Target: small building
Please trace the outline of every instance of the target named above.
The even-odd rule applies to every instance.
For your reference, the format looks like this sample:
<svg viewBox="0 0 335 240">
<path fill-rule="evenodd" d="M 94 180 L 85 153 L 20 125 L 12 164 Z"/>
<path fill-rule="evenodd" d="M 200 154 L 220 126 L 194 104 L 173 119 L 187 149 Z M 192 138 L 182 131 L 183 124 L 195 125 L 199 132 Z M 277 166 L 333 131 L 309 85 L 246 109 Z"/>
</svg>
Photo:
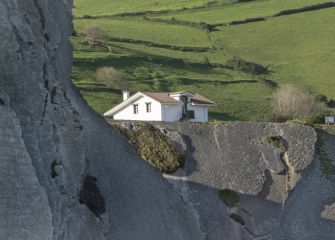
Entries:
<svg viewBox="0 0 335 240">
<path fill-rule="evenodd" d="M 116 120 L 126 120 L 149 121 L 157 121 L 174 122 L 181 121 L 204 122 L 208 122 L 208 108 L 215 105 L 214 102 L 198 94 L 192 94 L 188 92 L 177 92 L 173 93 L 159 92 L 138 92 L 130 97 L 129 92 L 123 92 L 123 102 L 103 114 L 107 117 L 111 117 Z"/>
<path fill-rule="evenodd" d="M 335 117 L 333 116 L 325 116 L 325 124 L 329 125 L 330 124 L 335 124 Z"/>
</svg>

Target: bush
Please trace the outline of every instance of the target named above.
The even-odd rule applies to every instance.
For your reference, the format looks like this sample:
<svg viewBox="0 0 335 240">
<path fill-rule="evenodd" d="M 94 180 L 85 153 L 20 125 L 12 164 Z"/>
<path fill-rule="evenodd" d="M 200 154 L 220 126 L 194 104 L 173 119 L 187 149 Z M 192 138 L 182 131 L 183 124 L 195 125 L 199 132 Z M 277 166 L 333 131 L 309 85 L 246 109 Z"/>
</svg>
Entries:
<svg viewBox="0 0 335 240">
<path fill-rule="evenodd" d="M 288 15 L 305 12 L 307 11 L 311 11 L 318 10 L 326 8 L 333 7 L 335 6 L 335 3 L 333 2 L 324 2 L 326 3 L 317 4 L 300 8 L 294 9 L 285 10 L 281 11 L 278 13 L 273 15 L 273 17 L 284 16 L 284 15 Z"/>
<path fill-rule="evenodd" d="M 332 160 L 328 154 L 323 138 L 324 134 L 328 134 L 323 131 L 319 129 L 317 129 L 317 133 L 318 137 L 316 145 L 315 144 L 315 149 L 318 155 L 319 155 L 320 163 L 320 167 L 323 173 L 327 176 L 334 176 L 335 174 L 335 165 L 334 165 Z"/>
<path fill-rule="evenodd" d="M 115 83 L 119 84 L 122 90 L 129 90 L 129 83 L 125 76 L 120 72 L 112 67 L 104 67 L 102 68 L 97 69 L 96 74 L 96 79 L 99 81 L 103 82 L 106 86 L 110 87 Z"/>
<path fill-rule="evenodd" d="M 243 218 L 239 215 L 235 213 L 231 213 L 233 214 L 230 214 L 230 218 L 242 225 L 244 226 L 245 224 L 245 222 Z"/>
<path fill-rule="evenodd" d="M 273 146 L 279 149 L 283 152 L 287 151 L 287 147 L 286 146 L 285 141 L 282 136 L 267 136 L 263 139 L 267 142 Z"/>
<path fill-rule="evenodd" d="M 316 96 L 315 99 L 317 102 L 322 102 L 327 103 L 328 101 L 328 99 L 326 95 L 320 94 Z"/>
<path fill-rule="evenodd" d="M 81 42 L 85 42 L 92 46 L 96 44 L 99 41 L 103 41 L 106 37 L 106 35 L 103 29 L 98 25 L 89 25 L 84 27 L 83 32 L 84 37 Z"/>
<path fill-rule="evenodd" d="M 258 64 L 252 63 L 244 60 L 237 56 L 234 56 L 234 57 L 227 61 L 226 64 L 227 67 L 232 69 L 249 73 L 256 74 L 262 74 L 267 72 L 267 68 L 264 67 Z"/>
<path fill-rule="evenodd" d="M 135 128 L 130 129 L 115 125 L 116 129 L 132 143 L 137 151 L 142 157 L 146 161 L 151 165 L 156 168 L 163 173 L 172 173 L 182 167 L 184 162 L 184 157 L 180 154 L 176 148 L 158 129 L 151 125 L 147 123 L 143 123 Z"/>
<path fill-rule="evenodd" d="M 318 102 L 312 94 L 307 91 L 298 88 L 292 85 L 285 85 L 274 92 L 272 105 L 273 107 L 273 112 L 276 116 L 280 118 L 291 119 L 307 119 L 312 117 L 316 115 L 319 115 L 325 112 L 326 108 L 325 103 Z"/>
<path fill-rule="evenodd" d="M 223 190 L 219 190 L 218 195 L 219 193 L 219 198 L 224 202 L 227 207 L 234 207 L 240 201 L 239 198 L 238 194 L 234 191 L 229 189 L 221 189 Z"/>
</svg>

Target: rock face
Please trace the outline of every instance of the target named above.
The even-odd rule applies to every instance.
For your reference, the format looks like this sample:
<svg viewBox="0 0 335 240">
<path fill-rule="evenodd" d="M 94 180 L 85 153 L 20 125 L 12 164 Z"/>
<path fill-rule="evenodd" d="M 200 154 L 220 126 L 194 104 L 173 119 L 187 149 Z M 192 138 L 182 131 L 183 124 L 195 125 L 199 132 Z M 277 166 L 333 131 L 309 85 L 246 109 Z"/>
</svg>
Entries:
<svg viewBox="0 0 335 240">
<path fill-rule="evenodd" d="M 197 124 L 170 124 L 154 123 L 158 128 L 169 137 L 186 156 L 185 167 L 172 175 L 165 175 L 186 202 L 194 208 L 199 217 L 199 221 L 209 240 L 210 239 L 333 239 L 335 235 L 334 223 L 320 219 L 320 215 L 323 210 L 322 217 L 331 220 L 334 213 L 333 205 L 328 206 L 324 209 L 325 202 L 335 199 L 334 184 L 326 178 L 320 168 L 318 158 L 314 158 L 314 147 L 316 140 L 316 134 L 313 128 L 303 126 L 283 124 L 249 123 L 234 123 L 201 125 Z M 227 208 L 218 198 L 218 190 L 227 188 L 236 191 L 240 197 L 240 203 L 232 208 Z M 243 226 L 228 217 L 233 213 L 242 218 L 245 223 Z M 283 145 L 272 143 L 267 140 L 271 135 L 275 140 L 279 135 Z"/>
<path fill-rule="evenodd" d="M 186 168 L 164 179 L 157 171 L 141 160 L 133 148 L 102 118 L 90 109 L 70 81 L 72 49 L 68 39 L 72 33 L 71 20 L 71 0 L 0 0 L 0 7 L 0 90 L 0 239 L 7 240 L 150 240 L 159 240 L 274 239 L 334 239 L 335 229 L 332 221 L 320 220 L 324 205 L 335 200 L 334 186 L 320 173 L 317 159 L 313 162 L 315 134 L 311 128 L 288 125 L 239 123 L 227 125 L 172 125 L 160 126 L 168 129 L 167 133 L 186 154 Z M 230 210 L 218 198 L 218 189 L 227 187 L 239 192 L 241 203 Z M 286 147 L 284 152 L 263 139 L 268 135 L 279 135 L 284 138 Z M 245 222 L 243 227 L 229 217 L 232 212 L 242 216 Z"/>
<path fill-rule="evenodd" d="M 70 1 L 38 0 L 1 0 L 0 5 L 0 30 L 1 34 L 0 51 L 0 160 L 1 167 L 0 174 L 1 191 L 0 206 L 0 240 L 47 240 L 138 239 L 203 239 L 203 234 L 200 229 L 192 208 L 182 201 L 160 174 L 144 163 L 133 149 L 100 117 L 90 110 L 70 81 L 72 49 L 69 40 L 72 30 Z M 89 196 L 97 196 L 92 200 Z"/>
</svg>

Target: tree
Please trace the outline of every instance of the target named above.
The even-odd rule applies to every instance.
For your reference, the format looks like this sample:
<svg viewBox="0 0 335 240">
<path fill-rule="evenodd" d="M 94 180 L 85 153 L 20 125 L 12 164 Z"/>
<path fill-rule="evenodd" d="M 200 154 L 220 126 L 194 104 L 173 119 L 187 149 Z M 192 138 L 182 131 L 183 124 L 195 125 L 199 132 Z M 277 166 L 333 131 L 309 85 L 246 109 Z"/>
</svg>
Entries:
<svg viewBox="0 0 335 240">
<path fill-rule="evenodd" d="M 130 90 L 130 84 L 128 80 L 124 74 L 112 67 L 104 67 L 97 69 L 96 75 L 96 79 L 99 81 L 103 82 L 106 86 L 111 87 L 112 87 L 113 84 L 118 84 L 121 89 L 124 90 Z"/>
<path fill-rule="evenodd" d="M 283 86 L 274 92 L 272 106 L 273 104 L 273 111 L 276 116 L 284 119 L 288 119 L 301 118 L 305 119 L 324 113 L 326 109 L 326 104 L 316 100 L 316 99 L 311 93 L 307 91 L 288 84 Z"/>
<path fill-rule="evenodd" d="M 82 39 L 90 45 L 93 46 L 99 41 L 103 41 L 106 37 L 106 35 L 103 29 L 98 25 L 87 25 L 89 26 L 85 26 L 83 30 L 84 39 Z"/>
</svg>

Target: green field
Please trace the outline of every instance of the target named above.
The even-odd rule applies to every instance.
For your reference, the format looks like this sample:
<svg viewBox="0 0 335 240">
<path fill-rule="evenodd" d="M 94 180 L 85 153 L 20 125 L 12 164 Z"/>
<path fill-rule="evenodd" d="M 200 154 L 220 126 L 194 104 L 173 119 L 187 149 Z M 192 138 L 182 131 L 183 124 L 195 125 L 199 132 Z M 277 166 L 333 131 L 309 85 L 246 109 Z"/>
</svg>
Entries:
<svg viewBox="0 0 335 240">
<path fill-rule="evenodd" d="M 157 18 L 168 19 L 173 17 L 177 19 L 188 21 L 199 22 L 205 22 L 211 24 L 217 24 L 248 18 L 252 18 L 256 17 L 265 16 L 264 17 L 272 15 L 282 10 L 299 8 L 304 6 L 316 4 L 325 2 L 325 0 L 267 0 L 263 1 L 254 1 L 238 4 L 233 4 L 214 7 L 205 9 L 195 10 L 189 10 L 185 12 L 179 13 L 174 13 L 162 15 L 154 16 Z"/>
<path fill-rule="evenodd" d="M 335 99 L 335 68 L 333 67 L 335 59 L 335 31 L 333 31 L 335 20 L 335 7 L 293 14 L 287 16 L 271 17 L 264 21 L 226 26 L 217 26 L 215 30 L 209 32 L 196 27 L 170 22 L 162 23 L 154 19 L 174 19 L 190 22 L 205 22 L 209 24 L 218 24 L 253 17 L 270 16 L 283 10 L 297 8 L 325 2 L 318 0 L 257 0 L 244 3 L 228 4 L 228 0 L 216 1 L 204 7 L 208 1 L 195 0 L 177 1 L 173 0 L 159 1 L 144 0 L 140 1 L 128 0 L 122 1 L 106 0 L 96 3 L 91 0 L 75 0 L 74 16 L 101 16 L 97 18 L 74 18 L 76 34 L 72 39 L 74 50 L 73 82 L 77 85 L 88 102 L 97 112 L 102 113 L 121 101 L 119 85 L 108 88 L 95 80 L 95 74 L 97 67 L 112 66 L 126 74 L 130 80 L 133 91 L 175 91 L 184 90 L 199 93 L 215 101 L 218 105 L 210 110 L 210 118 L 221 120 L 244 120 L 265 121 L 270 119 L 271 111 L 271 96 L 275 84 L 293 83 L 309 89 L 316 94 L 324 94 L 329 98 Z M 105 43 L 108 47 L 97 46 L 91 47 L 80 43 L 82 28 L 93 24 L 101 26 L 109 36 Z M 232 56 L 238 56 L 248 61 L 260 64 L 269 70 L 268 74 L 257 75 L 229 69 L 223 66 Z M 111 15 L 126 12 L 171 10 L 165 14 L 148 13 L 144 16 L 111 17 Z M 210 65 L 205 63 L 204 58 L 209 58 Z"/>
<path fill-rule="evenodd" d="M 145 0 L 141 1 L 135 0 L 125 0 L 121 1 L 113 0 L 101 0 L 97 1 L 89 0 L 76 0 L 74 6 L 74 14 L 77 16 L 89 15 L 92 16 L 107 15 L 111 15 L 126 12 L 130 12 L 145 11 L 149 10 L 154 11 L 158 11 L 162 9 L 167 9 L 171 10 L 180 9 L 186 7 L 190 8 L 200 6 L 201 6 L 209 1 L 203 0 Z"/>
</svg>

